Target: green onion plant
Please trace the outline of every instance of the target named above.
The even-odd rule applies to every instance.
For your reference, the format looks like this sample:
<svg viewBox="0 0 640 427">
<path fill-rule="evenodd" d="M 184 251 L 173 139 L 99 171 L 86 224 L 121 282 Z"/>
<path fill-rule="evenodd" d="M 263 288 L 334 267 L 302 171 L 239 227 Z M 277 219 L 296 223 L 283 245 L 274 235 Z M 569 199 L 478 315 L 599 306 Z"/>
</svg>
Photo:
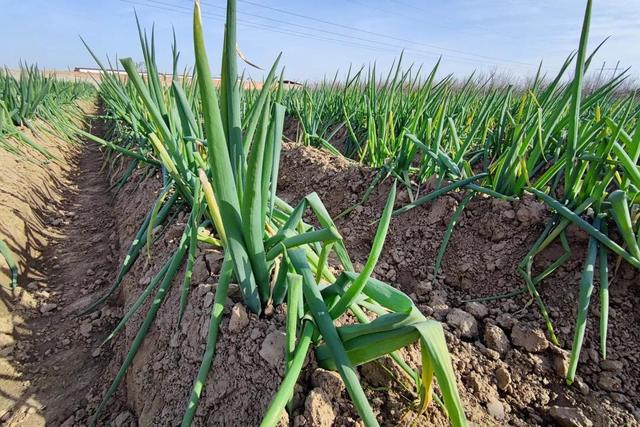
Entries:
<svg viewBox="0 0 640 427">
<path fill-rule="evenodd" d="M 120 60 L 128 79 L 111 76 L 104 66 L 100 95 L 109 116 L 126 128 L 131 140 L 93 138 L 96 142 L 111 150 L 116 158 L 127 158 L 163 171 L 164 190 L 140 228 L 114 284 L 106 294 L 83 311 L 95 310 L 120 288 L 123 279 L 152 237 L 148 230 L 167 223 L 170 212 L 180 205 L 190 213 L 177 249 L 129 309 L 108 340 L 117 334 L 149 297 L 153 301 L 117 375 L 93 417 L 94 424 L 123 379 L 172 285 L 180 287 L 179 323 L 189 297 L 195 245 L 204 243 L 223 248 L 224 258 L 212 308 L 205 352 L 190 395 L 185 397 L 186 404 L 182 426 L 191 425 L 215 355 L 219 328 L 230 281 L 238 282 L 245 306 L 256 315 L 263 315 L 267 306 L 287 303 L 286 339 L 287 343 L 286 375 L 261 424 L 274 427 L 291 398 L 308 352 L 314 350 L 320 365 L 340 373 L 353 404 L 367 427 L 379 424 L 360 382 L 356 366 L 389 355 L 413 379 L 418 411 L 424 411 L 432 398 L 434 379 L 439 385 L 443 407 L 454 426 L 465 426 L 466 420 L 441 324 L 422 315 L 411 299 L 389 284 L 374 279 L 371 275 L 381 253 L 395 202 L 395 185 L 389 194 L 367 262 L 361 272 L 355 271 L 342 237 L 317 194 L 309 194 L 293 207 L 276 195 L 280 148 L 286 110 L 281 73 L 278 80 L 278 57 L 261 87 L 249 95 L 237 73 L 236 44 L 236 0 L 227 1 L 220 88 L 214 87 L 206 51 L 199 3 L 195 2 L 193 21 L 195 69 L 164 82 L 157 70 L 153 42 L 138 26 L 147 74 L 141 77 L 130 57 Z M 421 346 L 422 368 L 415 372 L 396 351 L 415 342 Z M 349 312 L 358 322 L 336 327 L 337 320 Z M 336 277 L 329 268 L 329 259 L 336 259 L 341 272 Z M 302 219 L 309 212 L 321 227 L 315 228 Z M 174 280 L 184 262 L 187 268 L 182 281 Z M 177 70 L 178 52 L 173 48 L 174 70 Z"/>
</svg>

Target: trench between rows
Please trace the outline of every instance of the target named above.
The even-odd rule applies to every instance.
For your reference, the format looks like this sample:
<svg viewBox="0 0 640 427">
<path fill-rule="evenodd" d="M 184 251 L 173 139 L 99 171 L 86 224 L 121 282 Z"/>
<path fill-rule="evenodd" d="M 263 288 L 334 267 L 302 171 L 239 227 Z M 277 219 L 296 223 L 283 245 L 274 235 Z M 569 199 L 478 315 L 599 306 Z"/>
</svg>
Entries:
<svg viewBox="0 0 640 427">
<path fill-rule="evenodd" d="M 14 387 L 4 388 L 2 398 L 6 401 L 4 414 L 0 414 L 6 425 L 40 425 L 61 424 L 86 404 L 86 395 L 95 384 L 103 381 L 103 375 L 111 356 L 108 345 L 96 351 L 98 345 L 110 331 L 117 319 L 108 312 L 100 311 L 91 316 L 77 317 L 78 311 L 96 298 L 109 286 L 118 262 L 118 240 L 114 225 L 114 215 L 107 171 L 103 167 L 103 153 L 91 141 L 76 145 L 60 140 L 61 150 L 67 153 L 68 168 L 56 169 L 58 176 L 49 168 L 49 184 L 20 195 L 12 194 L 14 189 L 2 189 L 11 197 L 29 197 L 29 205 L 35 216 L 30 219 L 25 212 L 17 212 L 27 233 L 27 246 L 18 252 L 26 267 L 20 273 L 20 288 L 12 296 L 10 291 L 2 289 L 2 299 L 11 307 L 20 310 L 26 299 L 35 306 L 25 314 L 25 323 L 14 327 L 12 353 L 8 359 L 12 369 L 2 375 L 6 383 L 13 383 Z M 95 105 L 86 110 L 86 129 L 99 136 L 103 133 L 102 125 L 93 115 L 98 111 Z M 38 242 L 37 257 L 32 256 L 34 242 Z M 52 192 L 59 192 L 61 197 L 53 197 Z M 35 229 L 38 224 L 42 224 L 42 229 Z"/>
</svg>

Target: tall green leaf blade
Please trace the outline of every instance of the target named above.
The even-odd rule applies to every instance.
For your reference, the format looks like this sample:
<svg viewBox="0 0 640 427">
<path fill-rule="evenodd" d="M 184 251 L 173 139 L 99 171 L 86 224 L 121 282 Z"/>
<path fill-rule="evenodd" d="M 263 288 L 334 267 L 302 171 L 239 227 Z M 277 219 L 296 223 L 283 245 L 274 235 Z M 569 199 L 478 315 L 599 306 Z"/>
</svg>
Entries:
<svg viewBox="0 0 640 427">
<path fill-rule="evenodd" d="M 17 287 L 18 277 L 18 268 L 14 258 L 12 252 L 3 239 L 0 239 L 0 253 L 3 257 L 10 270 L 11 282 L 11 288 L 14 289 Z"/>
<path fill-rule="evenodd" d="M 233 171 L 237 186 L 242 187 L 244 180 L 245 154 L 242 139 L 242 127 L 240 109 L 240 93 L 236 54 L 237 45 L 236 24 L 236 0 L 227 0 L 226 19 L 224 36 L 221 81 L 221 115 Z"/>
<path fill-rule="evenodd" d="M 249 116 L 247 120 L 247 130 L 243 142 L 245 154 L 249 152 L 258 123 L 261 115 L 260 114 L 264 106 L 267 99 L 267 95 L 270 93 L 275 74 L 276 69 L 282 54 L 280 53 L 276 59 L 265 80 L 258 96 L 257 100 L 255 100 L 249 113 Z"/>
<path fill-rule="evenodd" d="M 586 325 L 591 296 L 593 291 L 593 283 L 596 257 L 598 253 L 598 241 L 591 235 L 588 246 L 587 253 L 580 281 L 580 291 L 576 321 L 575 331 L 566 379 L 569 385 L 573 383 L 586 330 Z M 594 228 L 599 229 L 601 221 L 598 217 L 594 222 Z"/>
<path fill-rule="evenodd" d="M 208 159 L 214 192 L 222 218 L 228 246 L 224 249 L 230 251 L 236 277 L 241 288 L 245 302 L 252 312 L 261 313 L 261 304 L 255 279 L 245 245 L 242 229 L 242 219 L 236 184 L 226 142 L 225 134 L 215 89 L 213 85 L 204 42 L 199 2 L 196 1 L 194 9 L 194 45 L 198 83 L 202 104 L 205 130 L 207 138 L 208 154 Z"/>
<path fill-rule="evenodd" d="M 283 129 L 286 110 L 282 104 L 274 103 L 265 153 L 262 177 L 262 200 L 263 204 L 262 221 L 266 220 L 267 209 L 271 213 L 273 208 L 278 179 L 279 168 Z"/>
<path fill-rule="evenodd" d="M 289 252 L 293 265 L 297 272 L 303 276 L 303 294 L 319 330 L 331 350 L 333 357 L 336 361 L 336 367 L 342 378 L 349 394 L 365 425 L 374 427 L 379 425 L 359 381 L 357 373 L 350 361 L 343 344 L 339 336 L 320 293 L 312 272 L 307 264 L 305 252 L 297 248 Z"/>
<path fill-rule="evenodd" d="M 396 192 L 396 182 L 394 181 L 388 195 L 384 209 L 374 238 L 372 247 L 368 258 L 362 271 L 346 292 L 330 310 L 330 314 L 333 319 L 337 318 L 346 311 L 360 293 L 365 286 L 376 265 L 382 250 L 392 215 Z"/>
<path fill-rule="evenodd" d="M 270 113 L 267 100 L 267 104 L 261 112 L 261 119 L 259 123 L 259 130 L 256 141 L 253 145 L 248 159 L 247 174 L 242 201 L 243 230 L 246 247 L 256 280 L 261 301 L 266 302 L 269 297 L 269 275 L 265 255 L 264 240 L 264 222 L 262 216 L 262 177 L 265 146 L 267 137 Z"/>
<path fill-rule="evenodd" d="M 462 403 L 457 390 L 457 383 L 451 360 L 446 343 L 444 332 L 440 323 L 428 319 L 427 321 L 414 325 L 421 335 L 421 342 L 429 354 L 436 378 L 442 394 L 445 407 L 451 422 L 453 426 L 458 427 L 466 426 L 467 422 Z"/>
<path fill-rule="evenodd" d="M 587 47 L 591 15 L 592 0 L 588 0 L 585 11 L 576 63 L 575 76 L 572 85 L 572 94 L 570 110 L 570 116 L 568 142 L 565 153 L 566 162 L 565 179 L 565 190 L 569 199 L 573 197 L 575 175 L 577 169 L 575 163 L 579 138 L 581 103 L 584 73 L 585 69 L 585 59 Z"/>
</svg>

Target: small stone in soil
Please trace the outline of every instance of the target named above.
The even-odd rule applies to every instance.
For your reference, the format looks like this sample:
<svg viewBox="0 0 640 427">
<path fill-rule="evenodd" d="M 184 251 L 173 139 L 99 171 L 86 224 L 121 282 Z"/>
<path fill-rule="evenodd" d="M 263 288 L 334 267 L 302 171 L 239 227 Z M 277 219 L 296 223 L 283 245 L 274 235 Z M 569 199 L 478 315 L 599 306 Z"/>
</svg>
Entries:
<svg viewBox="0 0 640 427">
<path fill-rule="evenodd" d="M 565 350 L 558 348 L 554 346 L 550 346 L 553 350 L 553 365 L 555 373 L 560 377 L 565 377 L 568 371 L 570 358 L 569 353 Z"/>
<path fill-rule="evenodd" d="M 605 371 L 618 372 L 622 371 L 622 370 L 624 366 L 623 362 L 614 360 L 603 360 L 600 364 L 601 368 Z"/>
<path fill-rule="evenodd" d="M 499 420 L 503 420 L 505 417 L 505 412 L 503 404 L 499 401 L 497 400 L 493 400 L 487 403 L 487 409 L 488 413 L 496 419 Z"/>
<path fill-rule="evenodd" d="M 228 328 L 230 332 L 236 332 L 240 331 L 246 327 L 249 323 L 249 319 L 245 308 L 243 304 L 237 302 L 232 309 Z"/>
<path fill-rule="evenodd" d="M 518 323 L 513 326 L 511 336 L 513 344 L 526 350 L 532 353 L 538 353 L 548 349 L 549 344 L 543 332 L 538 329 L 533 329 L 521 323 Z"/>
<path fill-rule="evenodd" d="M 204 297 L 203 302 L 203 307 L 206 308 L 210 307 L 213 302 L 214 298 L 214 294 L 211 292 L 207 292 Z"/>
<path fill-rule="evenodd" d="M 485 344 L 488 348 L 498 352 L 499 354 L 503 356 L 510 350 L 511 346 L 508 338 L 504 331 L 498 326 L 491 324 L 487 324 L 484 335 Z"/>
<path fill-rule="evenodd" d="M 614 376 L 612 376 L 610 372 L 603 372 L 600 376 L 598 380 L 598 386 L 602 389 L 608 391 L 619 391 L 621 388 L 621 380 Z"/>
<path fill-rule="evenodd" d="M 333 371 L 323 370 L 325 369 L 317 368 L 312 374 L 312 383 L 315 387 L 319 387 L 329 395 L 332 396 L 339 396 L 341 392 L 345 389 L 345 385 L 342 379 L 338 373 Z"/>
<path fill-rule="evenodd" d="M 262 333 L 259 328 L 253 328 L 251 331 L 250 335 L 250 339 L 252 340 L 256 340 L 258 338 L 262 335 Z"/>
<path fill-rule="evenodd" d="M 271 366 L 275 368 L 279 367 L 284 357 L 285 334 L 280 331 L 273 331 L 266 336 L 263 342 L 259 353 L 262 358 L 268 362 Z"/>
<path fill-rule="evenodd" d="M 507 313 L 501 313 L 501 314 L 497 316 L 496 320 L 497 324 L 506 330 L 511 330 L 513 326 L 517 321 L 513 316 Z"/>
<path fill-rule="evenodd" d="M 450 309 L 447 303 L 447 292 L 443 289 L 439 289 L 432 292 L 429 304 L 433 310 L 433 315 L 437 320 L 442 321 L 446 316 L 449 313 Z"/>
<path fill-rule="evenodd" d="M 588 395 L 590 391 L 589 387 L 580 377 L 576 377 L 573 383 L 574 387 L 579 390 L 582 395 Z"/>
<path fill-rule="evenodd" d="M 315 388 L 310 393 L 305 402 L 305 416 L 308 421 L 310 426 L 315 427 L 330 427 L 332 426 L 336 416 L 335 412 L 331 404 L 330 398 L 319 388 Z"/>
<path fill-rule="evenodd" d="M 92 325 L 89 323 L 82 323 L 79 329 L 80 334 L 84 337 L 89 337 L 92 330 Z"/>
<path fill-rule="evenodd" d="M 57 308 L 57 304 L 53 303 L 45 303 L 41 305 L 40 310 L 41 313 L 44 314 L 51 312 Z"/>
<path fill-rule="evenodd" d="M 552 406 L 549 410 L 549 415 L 562 427 L 590 427 L 594 425 L 584 414 L 581 409 L 575 408 Z"/>
<path fill-rule="evenodd" d="M 196 289 L 196 294 L 198 298 L 200 298 L 204 297 L 206 293 L 210 292 L 213 288 L 214 287 L 210 284 L 199 284 L 197 288 Z M 193 280 L 195 281 L 195 277 Z"/>
<path fill-rule="evenodd" d="M 507 389 L 511 382 L 511 376 L 508 370 L 503 366 L 501 366 L 496 369 L 495 374 L 497 382 L 498 388 L 503 391 Z"/>
<path fill-rule="evenodd" d="M 488 310 L 486 306 L 480 303 L 476 302 L 469 302 L 464 305 L 464 310 L 475 317 L 476 319 L 480 320 L 488 315 Z"/>
<path fill-rule="evenodd" d="M 471 339 L 475 338 L 478 334 L 478 328 L 476 319 L 470 314 L 460 309 L 456 308 L 447 313 L 447 323 L 453 326 L 460 331 L 462 337 Z"/>
</svg>

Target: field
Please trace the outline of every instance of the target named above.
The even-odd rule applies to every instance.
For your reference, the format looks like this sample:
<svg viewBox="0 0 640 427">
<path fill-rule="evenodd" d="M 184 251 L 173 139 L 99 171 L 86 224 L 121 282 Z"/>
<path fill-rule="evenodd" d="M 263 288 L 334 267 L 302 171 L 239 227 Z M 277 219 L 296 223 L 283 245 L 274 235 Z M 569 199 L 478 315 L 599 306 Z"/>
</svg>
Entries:
<svg viewBox="0 0 640 427">
<path fill-rule="evenodd" d="M 377 426 L 555 425 L 568 426 L 640 425 L 640 315 L 634 309 L 640 302 L 640 103 L 624 69 L 596 85 L 584 78 L 599 50 L 588 50 L 592 0 L 587 0 L 579 46 L 554 76 L 538 74 L 526 85 L 510 85 L 475 75 L 463 80 L 439 73 L 440 61 L 429 70 L 404 63 L 401 55 L 390 69 L 352 68 L 341 78 L 302 85 L 288 82 L 277 57 L 263 82 L 246 81 L 238 72 L 236 2 L 228 0 L 221 77 L 213 80 L 208 58 L 219 53 L 206 49 L 198 1 L 193 9 L 194 68 L 180 75 L 178 47 L 172 45 L 173 75 L 159 74 L 153 34 L 138 26 L 145 73 L 129 58 L 120 60 L 120 75 L 86 45 L 102 73 L 89 81 L 24 65 L 18 72 L 0 71 L 0 367 L 0 419 L 5 426 L 65 425 Z"/>
</svg>

